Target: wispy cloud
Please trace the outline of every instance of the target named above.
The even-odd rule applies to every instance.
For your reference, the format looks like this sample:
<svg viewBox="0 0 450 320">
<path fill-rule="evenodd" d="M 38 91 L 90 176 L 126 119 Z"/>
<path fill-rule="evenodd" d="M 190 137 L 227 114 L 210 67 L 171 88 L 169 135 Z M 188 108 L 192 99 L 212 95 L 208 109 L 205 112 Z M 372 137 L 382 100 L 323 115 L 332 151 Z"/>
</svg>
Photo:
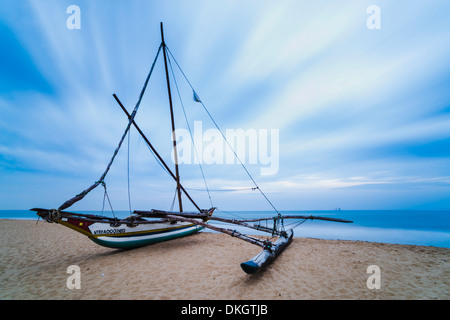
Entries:
<svg viewBox="0 0 450 320">
<path fill-rule="evenodd" d="M 100 175 L 108 161 L 126 125 L 126 119 L 111 96 L 115 91 L 128 108 L 134 105 L 159 44 L 159 21 L 164 21 L 167 43 L 213 115 L 223 128 L 274 128 L 280 130 L 280 171 L 274 176 L 259 176 L 259 165 L 249 165 L 249 170 L 275 203 L 288 208 L 324 208 L 365 206 L 375 208 L 425 207 L 436 202 L 442 209 L 450 204 L 441 198 L 449 189 L 450 112 L 448 87 L 450 83 L 450 49 L 447 44 L 450 30 L 445 13 L 449 7 L 446 2 L 437 0 L 421 4 L 402 1 L 387 3 L 375 1 L 381 8 L 382 30 L 367 30 L 367 8 L 373 1 L 308 2 L 296 1 L 271 2 L 230 1 L 224 4 L 207 1 L 184 1 L 167 3 L 134 1 L 111 4 L 107 1 L 79 1 L 82 17 L 81 30 L 66 29 L 67 9 L 71 1 L 31 1 L 19 3 L 7 0 L 0 10 L 1 34 L 9 48 L 7 61 L 23 61 L 22 81 L 17 82 L 17 73 L 12 67 L 2 66 L 1 74 L 7 86 L 0 88 L 0 173 L 5 179 L 1 186 L 10 206 L 20 205 L 20 195 L 6 191 L 17 176 L 17 189 L 24 188 L 23 181 L 55 181 L 68 184 L 75 175 L 87 185 Z M 166 158 L 170 158 L 170 133 L 163 68 L 159 62 L 136 120 Z M 168 178 L 151 156 L 140 138 L 134 132 L 130 145 L 131 151 L 139 156 L 130 159 L 136 189 Z M 238 164 L 217 167 L 205 166 L 205 173 L 212 189 L 252 186 Z M 181 177 L 187 186 L 198 187 L 203 185 L 197 166 L 187 165 Z M 259 202 L 252 192 L 236 192 L 236 209 L 257 207 Z M 180 82 L 181 91 L 188 96 L 186 104 L 191 121 L 201 119 L 201 108 L 192 101 L 192 91 Z M 148 190 L 150 197 L 154 196 L 156 207 L 172 200 L 172 182 L 163 185 L 169 192 Z M 110 180 L 123 181 L 117 172 L 127 168 L 127 147 L 123 147 Z M 227 196 L 216 193 L 218 204 L 230 204 Z M 34 196 L 51 201 L 43 187 Z M 58 200 L 70 195 L 66 184 L 58 196 Z M 184 119 L 178 109 L 177 125 L 183 126 Z M 83 184 L 78 181 L 72 193 L 80 192 Z M 115 189 L 119 198 L 126 185 Z M 121 199 L 119 206 L 126 207 L 127 200 Z M 58 193 L 55 184 L 48 188 Z M 58 204 L 46 203 L 51 208 Z"/>
</svg>

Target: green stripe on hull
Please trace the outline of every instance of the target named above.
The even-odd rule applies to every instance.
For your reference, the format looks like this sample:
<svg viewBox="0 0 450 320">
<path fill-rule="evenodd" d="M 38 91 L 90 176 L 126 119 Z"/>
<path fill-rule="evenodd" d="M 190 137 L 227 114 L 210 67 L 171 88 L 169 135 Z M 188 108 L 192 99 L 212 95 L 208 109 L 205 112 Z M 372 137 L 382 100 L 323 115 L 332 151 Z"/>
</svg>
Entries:
<svg viewBox="0 0 450 320">
<path fill-rule="evenodd" d="M 145 239 L 141 239 L 137 236 L 130 236 L 130 238 L 138 238 L 134 239 L 127 240 L 123 239 L 123 241 L 110 241 L 103 239 L 95 238 L 91 238 L 91 240 L 100 245 L 105 247 L 123 249 L 128 249 L 140 247 L 156 243 L 170 240 L 187 236 L 191 235 L 200 231 L 204 227 L 195 227 L 182 232 L 175 233 L 171 232 L 166 232 L 170 234 L 161 233 L 156 237 Z M 101 237 L 104 238 L 114 238 L 112 237 Z"/>
</svg>

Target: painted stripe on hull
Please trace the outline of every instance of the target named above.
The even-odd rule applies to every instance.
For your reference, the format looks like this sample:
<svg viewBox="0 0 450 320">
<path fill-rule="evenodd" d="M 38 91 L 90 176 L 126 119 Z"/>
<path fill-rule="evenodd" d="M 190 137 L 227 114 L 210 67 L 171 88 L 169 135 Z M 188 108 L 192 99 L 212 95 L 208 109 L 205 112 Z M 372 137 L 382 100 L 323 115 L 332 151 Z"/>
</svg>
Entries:
<svg viewBox="0 0 450 320">
<path fill-rule="evenodd" d="M 181 237 L 187 236 L 200 231 L 203 227 L 194 225 L 190 227 L 178 229 L 173 230 L 165 232 L 161 232 L 150 234 L 126 236 L 114 237 L 116 236 L 100 236 L 96 238 L 91 238 L 91 240 L 98 244 L 106 247 L 115 248 L 134 248 L 151 244 L 164 241 L 170 240 Z"/>
</svg>

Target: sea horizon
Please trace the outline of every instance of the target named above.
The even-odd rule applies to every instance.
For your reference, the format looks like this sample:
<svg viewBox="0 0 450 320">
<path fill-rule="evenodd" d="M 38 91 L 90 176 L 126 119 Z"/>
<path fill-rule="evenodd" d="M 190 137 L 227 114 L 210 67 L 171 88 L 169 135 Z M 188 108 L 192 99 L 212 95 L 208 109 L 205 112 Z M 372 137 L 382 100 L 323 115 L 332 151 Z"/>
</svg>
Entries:
<svg viewBox="0 0 450 320">
<path fill-rule="evenodd" d="M 450 210 L 336 210 L 278 210 L 285 215 L 313 215 L 339 218 L 353 221 L 353 223 L 342 223 L 314 220 L 309 220 L 304 223 L 300 220 L 284 220 L 286 230 L 294 226 L 294 237 L 302 237 L 335 240 L 367 241 L 372 242 L 412 245 L 432 246 L 450 248 Z M 244 218 L 267 217 L 277 215 L 272 211 L 227 211 L 217 210 L 214 215 L 225 218 Z M 0 219 L 31 220 L 38 221 L 38 217 L 31 210 L 0 210 Z M 235 225 L 224 224 L 215 220 L 214 225 L 219 225 L 223 227 L 236 229 L 238 231 L 253 234 L 267 235 L 268 234 Z M 114 211 L 116 218 L 126 218 L 131 212 L 127 210 Z M 87 213 L 101 215 L 101 211 L 78 210 L 82 213 Z M 104 216 L 113 216 L 111 212 L 103 212 Z M 203 230 L 210 233 L 212 230 Z"/>
</svg>

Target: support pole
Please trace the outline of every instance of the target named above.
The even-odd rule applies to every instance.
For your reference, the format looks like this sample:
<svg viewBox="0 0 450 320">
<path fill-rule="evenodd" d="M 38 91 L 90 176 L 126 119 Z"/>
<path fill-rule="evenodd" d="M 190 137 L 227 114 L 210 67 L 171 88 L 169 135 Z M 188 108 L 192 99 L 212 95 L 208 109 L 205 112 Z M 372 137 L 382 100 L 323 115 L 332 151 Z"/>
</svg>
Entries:
<svg viewBox="0 0 450 320">
<path fill-rule="evenodd" d="M 179 206 L 179 212 L 183 212 L 181 195 L 180 184 L 180 179 L 178 165 L 178 159 L 176 143 L 175 125 L 174 118 L 173 107 L 171 93 L 169 76 L 168 69 L 166 51 L 166 47 L 164 39 L 163 26 L 162 21 L 160 25 L 161 31 L 162 47 L 163 51 L 165 70 L 166 74 L 166 78 L 168 93 L 170 108 L 172 131 L 173 146 L 174 150 L 175 169 L 177 184 L 177 190 Z"/>
<path fill-rule="evenodd" d="M 342 219 L 325 217 L 315 216 L 309 215 L 311 216 L 280 216 L 281 219 L 302 219 L 317 220 L 321 220 L 337 222 L 348 223 L 353 223 L 353 221 Z M 272 220 L 275 218 L 271 217 L 267 217 L 269 218 L 246 219 L 242 219 L 238 220 L 241 222 L 255 222 L 265 220 Z"/>
<path fill-rule="evenodd" d="M 262 240 L 251 237 L 232 230 L 218 227 L 212 225 L 205 222 L 202 222 L 195 219 L 188 218 L 182 217 L 178 215 L 166 215 L 165 217 L 169 219 L 180 221 L 187 222 L 202 226 L 213 230 L 219 232 L 227 234 L 233 237 L 236 237 L 240 239 L 261 247 L 264 248 L 267 246 L 267 242 Z"/>
</svg>

